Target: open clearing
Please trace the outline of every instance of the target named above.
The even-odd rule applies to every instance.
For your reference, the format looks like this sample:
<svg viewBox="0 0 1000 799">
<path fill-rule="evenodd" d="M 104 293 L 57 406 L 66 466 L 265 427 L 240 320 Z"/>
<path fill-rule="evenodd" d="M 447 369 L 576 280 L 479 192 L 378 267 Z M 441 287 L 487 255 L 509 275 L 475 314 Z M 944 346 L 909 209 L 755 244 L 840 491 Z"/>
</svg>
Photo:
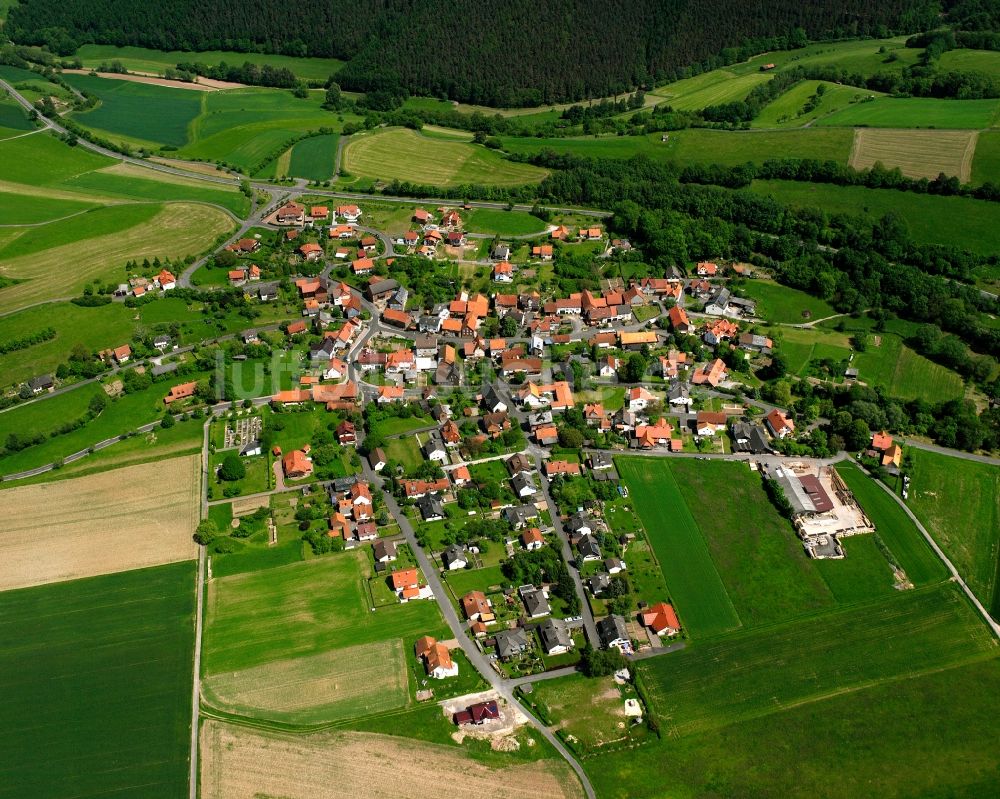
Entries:
<svg viewBox="0 0 1000 799">
<path fill-rule="evenodd" d="M 939 544 L 981 602 L 996 615 L 997 611 L 997 573 L 1000 566 L 1000 471 L 997 467 L 909 447 L 907 454 L 912 463 L 908 505 Z"/>
<path fill-rule="evenodd" d="M 219 235 L 233 229 L 234 223 L 229 215 L 218 209 L 190 203 L 171 203 L 159 207 L 146 224 L 136 224 L 80 241 L 69 241 L 65 229 L 34 228 L 17 239 L 11 246 L 21 248 L 27 246 L 28 236 L 39 237 L 39 246 L 44 245 L 45 235 L 52 241 L 51 247 L 7 259 L 5 251 L 0 252 L 5 261 L 0 273 L 5 277 L 23 281 L 0 291 L 0 312 L 15 310 L 26 305 L 74 295 L 93 279 L 110 280 L 122 274 L 121 269 L 128 260 L 160 257 L 182 258 L 190 254 L 198 255 L 211 245 Z M 91 215 L 121 210 L 116 208 L 97 210 L 72 219 L 83 224 Z M 59 280 L 50 279 L 55 275 L 61 275 Z"/>
<path fill-rule="evenodd" d="M 202 688 L 204 699 L 217 708 L 230 712 L 300 724 L 315 724 L 383 712 L 405 706 L 408 700 L 407 668 L 402 640 L 396 639 L 349 647 L 310 657 L 275 662 L 245 670 L 214 675 L 203 681 Z"/>
<path fill-rule="evenodd" d="M 343 151 L 343 169 L 352 175 L 387 180 L 395 179 L 421 184 L 447 186 L 468 183 L 511 186 L 538 182 L 546 176 L 546 171 L 530 165 L 505 161 L 494 152 L 483 147 L 462 142 L 427 137 L 408 129 L 397 128 L 384 130 L 372 134 L 353 137 Z"/>
<path fill-rule="evenodd" d="M 985 129 L 994 124 L 1000 107 L 1000 101 L 993 99 L 962 100 L 915 97 L 882 97 L 871 101 L 853 104 L 818 121 L 820 126 L 837 126 L 891 128 Z"/>
<path fill-rule="evenodd" d="M 367 576 L 367 557 L 361 549 L 348 552 L 285 566 L 212 580 L 209 585 L 206 615 L 205 650 L 205 673 L 209 675 L 241 670 L 266 663 L 314 655 L 333 649 L 398 638 L 409 648 L 421 634 L 444 638 L 444 625 L 434 601 L 416 601 L 403 605 L 390 605 L 372 613 L 363 578 Z"/>
<path fill-rule="evenodd" d="M 0 517 L 6 519 L 0 545 L 4 567 L 0 574 L 0 591 L 192 559 L 197 555 L 192 536 L 199 517 L 200 457 L 190 456 L 146 464 L 58 482 L 8 489 L 0 492 Z"/>
<path fill-rule="evenodd" d="M 887 168 L 898 167 L 907 177 L 935 179 L 941 173 L 950 176 L 957 176 L 964 184 L 970 181 L 974 153 L 976 149 L 978 133 L 974 131 L 950 130 L 933 131 L 927 130 L 868 129 L 856 129 L 849 165 L 856 169 L 868 169 L 878 162 Z"/>
<path fill-rule="evenodd" d="M 104 797 L 116 799 L 172 799 L 187 795 L 195 593 L 195 564 L 189 562 L 0 593 L 0 671 L 4 676 L 4 689 L 0 696 L 0 797 Z M 57 555 L 61 543 L 53 536 L 45 556 Z"/>
<path fill-rule="evenodd" d="M 742 632 L 711 642 L 703 642 L 668 657 L 653 659 L 640 666 L 662 725 L 673 736 L 704 732 L 741 720 L 775 713 L 796 705 L 890 681 L 996 656 L 997 644 L 956 585 L 947 585 L 925 590 L 905 592 L 892 598 L 838 612 L 751 632 Z"/>
<path fill-rule="evenodd" d="M 268 734 L 211 720 L 204 723 L 201 736 L 202 763 L 201 788 L 202 799 L 259 799 L 263 797 L 293 797 L 297 799 L 395 799 L 440 794 L 446 780 L 448 794 L 459 796 L 489 796 L 498 799 L 574 799 L 583 796 L 578 782 L 566 764 L 552 760 L 492 768 L 467 757 L 456 747 L 419 742 L 392 736 L 367 733 L 327 733 L 304 736 Z"/>
</svg>

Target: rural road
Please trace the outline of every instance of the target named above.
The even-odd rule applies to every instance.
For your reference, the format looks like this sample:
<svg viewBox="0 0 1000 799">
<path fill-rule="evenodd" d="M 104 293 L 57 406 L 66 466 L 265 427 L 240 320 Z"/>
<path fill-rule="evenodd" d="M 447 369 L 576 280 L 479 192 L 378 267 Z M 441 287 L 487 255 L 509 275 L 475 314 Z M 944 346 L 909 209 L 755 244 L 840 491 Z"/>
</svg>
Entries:
<svg viewBox="0 0 1000 799">
<path fill-rule="evenodd" d="M 207 555 L 207 547 L 199 546 L 199 551 L 196 582 L 196 606 L 193 666 L 192 706 L 191 735 L 189 765 L 189 799 L 198 799 L 199 730 L 200 678 L 204 608 L 205 578 Z M 207 492 L 209 465 L 209 441 L 211 422 L 211 416 L 204 425 L 202 452 L 202 474 L 200 484 L 200 518 L 206 518 L 208 513 Z"/>
</svg>

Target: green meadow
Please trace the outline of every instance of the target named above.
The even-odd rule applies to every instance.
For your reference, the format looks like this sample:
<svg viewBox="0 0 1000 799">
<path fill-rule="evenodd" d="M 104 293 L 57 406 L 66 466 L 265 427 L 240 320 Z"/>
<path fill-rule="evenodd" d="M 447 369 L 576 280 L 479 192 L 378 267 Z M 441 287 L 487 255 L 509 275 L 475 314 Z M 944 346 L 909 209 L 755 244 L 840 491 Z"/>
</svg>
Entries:
<svg viewBox="0 0 1000 799">
<path fill-rule="evenodd" d="M 248 62 L 261 66 L 268 65 L 277 68 L 287 68 L 301 79 L 323 81 L 340 69 L 344 63 L 336 59 L 316 58 L 302 58 L 273 54 L 224 51 L 163 51 L 140 47 L 87 44 L 81 47 L 75 55 L 82 61 L 85 68 L 91 69 L 118 60 L 130 71 L 163 74 L 164 69 L 175 66 L 179 63 L 190 63 L 195 62 L 213 66 L 223 62 L 229 65 L 241 65 Z"/>
<path fill-rule="evenodd" d="M 859 126 L 899 128 L 983 129 L 995 124 L 1000 110 L 1000 101 L 995 99 L 977 100 L 963 100 L 928 98 L 907 98 L 883 97 L 870 101 L 851 105 L 819 120 L 818 124 L 824 126 Z"/>
<path fill-rule="evenodd" d="M 480 208 L 476 208 L 468 212 L 465 217 L 465 228 L 470 231 L 479 233 L 496 234 L 502 236 L 524 236 L 544 233 L 547 226 L 542 220 L 523 212 Z"/>
<path fill-rule="evenodd" d="M 840 85 L 818 80 L 805 80 L 795 85 L 765 107 L 753 121 L 752 126 L 758 128 L 793 128 L 802 127 L 860 100 L 878 93 L 856 87 Z M 821 84 L 824 88 L 824 92 L 815 107 L 809 112 L 804 112 L 805 105 L 815 94 Z"/>
<path fill-rule="evenodd" d="M 997 210 L 994 203 L 966 197 L 950 197 L 884 189 L 778 180 L 752 182 L 751 192 L 772 197 L 779 202 L 796 208 L 815 208 L 829 214 L 863 215 L 874 222 L 890 212 L 898 214 L 904 221 L 910 233 L 917 242 L 950 245 L 987 255 L 1000 250 L 1000 230 L 996 224 Z M 984 141 L 990 141 L 981 133 L 976 152 L 978 157 Z"/>
<path fill-rule="evenodd" d="M 0 797 L 73 796 L 131 798 L 176 797 L 187 793 L 194 620 L 194 564 L 189 562 L 0 593 L 0 670 L 5 676 L 5 689 L 0 697 L 0 745 L 5 753 L 0 766 Z"/>
<path fill-rule="evenodd" d="M 971 183 L 978 185 L 987 182 L 997 183 L 1000 178 L 1000 131 L 981 131 L 979 135 L 972 163 Z"/>
<path fill-rule="evenodd" d="M 5 192 L 0 192 L 0 218 L 8 225 L 26 225 L 57 220 L 94 207 L 92 202 L 56 199 Z"/>
<path fill-rule="evenodd" d="M 757 315 L 773 323 L 799 324 L 807 321 L 825 318 L 836 314 L 835 309 L 823 300 L 809 295 L 804 292 L 768 281 L 758 280 L 748 280 L 741 286 L 740 291 L 756 301 L 757 305 Z"/>
<path fill-rule="evenodd" d="M 1000 469 L 994 466 L 909 447 L 906 451 L 911 479 L 907 504 L 935 539 L 982 603 L 997 616 L 997 579 L 1000 566 Z"/>
</svg>

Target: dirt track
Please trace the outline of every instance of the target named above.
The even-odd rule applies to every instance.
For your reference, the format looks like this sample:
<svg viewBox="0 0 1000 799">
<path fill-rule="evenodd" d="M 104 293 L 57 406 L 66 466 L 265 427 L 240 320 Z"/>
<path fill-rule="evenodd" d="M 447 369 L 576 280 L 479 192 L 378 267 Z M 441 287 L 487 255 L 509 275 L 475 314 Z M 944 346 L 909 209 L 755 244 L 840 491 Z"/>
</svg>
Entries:
<svg viewBox="0 0 1000 799">
<path fill-rule="evenodd" d="M 199 456 L 189 456 L 104 472 L 100 474 L 0 491 L 0 518 L 5 519 L 0 537 L 0 591 L 193 559 L 198 553 L 191 537 L 198 521 L 200 470 Z"/>
</svg>

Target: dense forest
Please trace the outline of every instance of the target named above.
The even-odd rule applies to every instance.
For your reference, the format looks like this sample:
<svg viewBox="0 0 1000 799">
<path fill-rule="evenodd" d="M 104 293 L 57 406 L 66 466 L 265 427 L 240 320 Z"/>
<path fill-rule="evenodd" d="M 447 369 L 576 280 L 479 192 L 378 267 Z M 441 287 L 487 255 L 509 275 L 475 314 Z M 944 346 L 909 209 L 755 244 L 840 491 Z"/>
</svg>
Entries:
<svg viewBox="0 0 1000 799">
<path fill-rule="evenodd" d="M 23 0 L 10 11 L 6 32 L 15 42 L 44 45 L 66 56 L 85 43 L 145 46 L 170 50 L 226 49 L 341 58 L 348 62 L 337 79 L 344 88 L 430 95 L 489 105 L 533 105 L 611 95 L 685 75 L 687 71 L 731 63 L 759 51 L 802 45 L 807 39 L 917 32 L 937 24 L 940 5 L 932 0 L 809 0 L 619 0 L 611 5 L 595 0 L 451 0 L 328 0 L 320 4 L 291 4 L 270 0 L 221 0 L 210 4 L 181 0 L 154 3 L 131 0 Z M 975 18 L 977 5 L 967 0 L 964 13 Z"/>
</svg>

